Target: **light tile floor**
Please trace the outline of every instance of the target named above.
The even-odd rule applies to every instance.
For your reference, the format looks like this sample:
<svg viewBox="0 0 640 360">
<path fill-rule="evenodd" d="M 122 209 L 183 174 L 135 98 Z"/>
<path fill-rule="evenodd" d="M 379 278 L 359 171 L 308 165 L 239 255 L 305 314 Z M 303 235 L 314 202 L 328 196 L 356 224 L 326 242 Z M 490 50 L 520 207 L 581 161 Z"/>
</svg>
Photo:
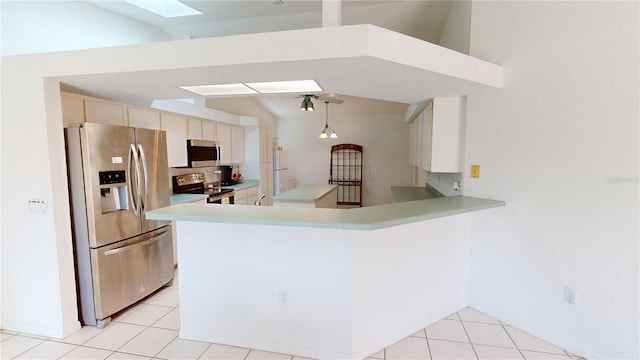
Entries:
<svg viewBox="0 0 640 360">
<path fill-rule="evenodd" d="M 116 360 L 159 359 L 192 359 L 265 360 L 269 359 L 304 360 L 296 356 L 181 339 L 178 338 L 179 320 L 177 285 L 177 276 L 174 285 L 161 290 L 139 303 L 112 317 L 113 323 L 104 329 L 87 326 L 64 339 L 49 338 L 0 330 L 0 359 L 76 359 L 81 360 L 104 359 Z M 581 358 L 470 308 L 465 308 L 406 338 L 371 356 L 368 360 L 388 360 L 457 359 L 461 360 L 510 359 L 530 360 L 537 359 L 553 359 L 576 360 Z"/>
</svg>

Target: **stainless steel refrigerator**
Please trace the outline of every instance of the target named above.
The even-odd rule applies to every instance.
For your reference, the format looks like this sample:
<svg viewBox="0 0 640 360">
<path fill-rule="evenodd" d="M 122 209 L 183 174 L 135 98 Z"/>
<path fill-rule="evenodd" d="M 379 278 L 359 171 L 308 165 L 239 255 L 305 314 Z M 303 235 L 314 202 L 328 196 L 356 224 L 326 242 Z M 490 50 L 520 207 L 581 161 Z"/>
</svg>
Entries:
<svg viewBox="0 0 640 360">
<path fill-rule="evenodd" d="M 77 282 L 79 309 L 83 324 L 105 327 L 109 322 L 111 315 L 135 303 L 163 286 L 172 283 L 174 275 L 171 222 L 145 219 L 145 213 L 150 210 L 170 205 L 170 194 L 167 157 L 166 133 L 162 131 L 92 123 L 70 124 L 65 130 Z"/>
</svg>

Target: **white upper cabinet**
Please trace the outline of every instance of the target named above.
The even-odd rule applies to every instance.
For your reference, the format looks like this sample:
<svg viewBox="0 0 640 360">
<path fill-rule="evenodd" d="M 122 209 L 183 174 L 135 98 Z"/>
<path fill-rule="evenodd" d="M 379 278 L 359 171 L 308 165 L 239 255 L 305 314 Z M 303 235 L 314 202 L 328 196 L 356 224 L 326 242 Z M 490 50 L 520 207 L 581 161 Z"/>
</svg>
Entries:
<svg viewBox="0 0 640 360">
<path fill-rule="evenodd" d="M 142 108 L 128 107 L 128 116 L 129 126 L 133 127 L 151 129 L 157 130 L 161 129 L 161 121 L 160 112 L 156 110 Z"/>
<path fill-rule="evenodd" d="M 430 172 L 439 173 L 459 173 L 463 171 L 462 156 L 462 147 L 463 141 L 462 136 L 463 120 L 463 97 L 439 97 L 433 99 L 424 110 L 415 119 L 411 124 L 410 164 Z"/>
<path fill-rule="evenodd" d="M 239 126 L 231 126 L 231 163 L 244 163 L 245 159 L 244 146 L 244 128 Z"/>
<path fill-rule="evenodd" d="M 205 140 L 209 140 L 213 141 L 216 140 L 216 124 L 214 121 L 206 120 L 202 120 L 202 139 Z"/>
<path fill-rule="evenodd" d="M 126 113 L 125 105 L 100 100 L 86 99 L 84 100 L 85 112 L 85 121 L 87 122 L 117 125 L 127 126 Z"/>
<path fill-rule="evenodd" d="M 187 160 L 186 141 L 188 138 L 188 121 L 186 117 L 167 113 L 162 113 L 161 118 L 162 130 L 166 130 L 167 140 L 168 162 L 169 167 L 178 167 L 187 165 Z"/>
<path fill-rule="evenodd" d="M 232 153 L 231 142 L 231 125 L 221 123 L 217 123 L 217 140 L 221 149 L 221 158 L 220 160 L 222 164 L 227 164 L 232 163 L 232 158 L 231 151 Z"/>
<path fill-rule="evenodd" d="M 61 104 L 62 108 L 63 122 L 64 126 L 74 123 L 81 123 L 85 121 L 84 108 L 84 102 L 82 97 L 75 95 L 61 92 Z"/>
<path fill-rule="evenodd" d="M 188 139 L 192 139 L 203 140 L 202 121 L 201 119 L 193 118 L 188 118 Z"/>
</svg>

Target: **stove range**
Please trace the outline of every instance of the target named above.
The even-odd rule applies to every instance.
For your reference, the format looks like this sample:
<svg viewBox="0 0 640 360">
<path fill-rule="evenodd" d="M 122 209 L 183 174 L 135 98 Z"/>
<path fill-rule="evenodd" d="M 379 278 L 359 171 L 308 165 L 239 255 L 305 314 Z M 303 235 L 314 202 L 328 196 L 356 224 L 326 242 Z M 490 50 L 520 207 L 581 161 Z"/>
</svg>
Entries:
<svg viewBox="0 0 640 360">
<path fill-rule="evenodd" d="M 172 177 L 173 193 L 176 194 L 208 194 L 209 196 L 206 203 L 219 204 L 225 203 L 234 204 L 234 197 L 235 193 L 233 189 L 228 189 L 216 187 L 205 187 L 206 178 L 204 173 L 193 173 L 189 174 L 177 175 Z"/>
</svg>

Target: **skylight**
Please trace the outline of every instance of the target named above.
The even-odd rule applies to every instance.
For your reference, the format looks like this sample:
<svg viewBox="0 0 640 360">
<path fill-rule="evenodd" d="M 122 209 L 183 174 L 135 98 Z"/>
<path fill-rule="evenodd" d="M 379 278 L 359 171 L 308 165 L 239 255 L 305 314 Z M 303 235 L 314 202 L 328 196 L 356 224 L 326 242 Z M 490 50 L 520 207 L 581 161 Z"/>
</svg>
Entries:
<svg viewBox="0 0 640 360">
<path fill-rule="evenodd" d="M 184 4 L 177 0 L 124 0 L 125 2 L 167 18 L 197 15 L 202 14 L 202 13 Z"/>
<path fill-rule="evenodd" d="M 294 93 L 308 93 L 322 91 L 322 88 L 313 80 L 297 80 L 295 81 L 257 82 L 253 83 L 220 84 L 212 85 L 179 86 L 180 88 L 197 94 L 201 96 L 215 96 L 236 95 L 259 94 Z"/>
<path fill-rule="evenodd" d="M 215 96 L 234 95 L 238 95 L 257 94 L 258 92 L 242 84 L 219 84 L 215 85 L 207 85 L 185 86 L 181 86 L 180 88 L 202 96 Z"/>
</svg>

